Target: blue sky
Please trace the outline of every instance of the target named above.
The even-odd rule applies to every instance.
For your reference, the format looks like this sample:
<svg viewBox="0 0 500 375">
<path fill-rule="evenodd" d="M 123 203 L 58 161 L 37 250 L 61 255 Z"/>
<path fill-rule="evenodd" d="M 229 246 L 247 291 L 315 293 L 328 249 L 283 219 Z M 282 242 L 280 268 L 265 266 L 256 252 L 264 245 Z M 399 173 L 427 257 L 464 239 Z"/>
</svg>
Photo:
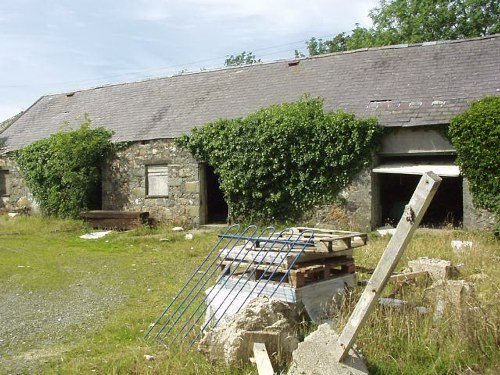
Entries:
<svg viewBox="0 0 500 375">
<path fill-rule="evenodd" d="M 343 31 L 351 31 L 356 22 L 363 26 L 370 26 L 369 11 L 378 4 L 378 0 L 177 0 L 2 0 L 0 6 L 0 122 L 27 108 L 43 95 L 72 91 L 103 85 L 173 75 L 183 70 L 195 72 L 204 69 L 222 67 L 226 56 L 249 50 L 264 61 L 293 57 L 295 48 L 305 52 L 305 41 L 312 37 L 327 37 Z"/>
</svg>

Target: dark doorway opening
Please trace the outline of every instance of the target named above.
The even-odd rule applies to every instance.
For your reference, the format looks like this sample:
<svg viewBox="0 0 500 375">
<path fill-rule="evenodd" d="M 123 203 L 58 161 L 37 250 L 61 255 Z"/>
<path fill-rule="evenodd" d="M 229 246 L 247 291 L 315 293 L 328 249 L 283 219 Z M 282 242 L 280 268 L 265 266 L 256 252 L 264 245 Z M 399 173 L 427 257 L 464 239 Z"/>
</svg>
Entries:
<svg viewBox="0 0 500 375">
<path fill-rule="evenodd" d="M 103 201 L 102 197 L 103 193 L 102 182 L 102 173 L 100 169 L 99 170 L 99 174 L 97 182 L 92 187 L 90 193 L 90 200 L 88 209 L 93 210 L 101 210 Z"/>
<path fill-rule="evenodd" d="M 222 192 L 220 188 L 219 183 L 218 176 L 216 175 L 212 166 L 207 165 L 206 170 L 206 178 L 207 200 L 207 223 L 226 223 L 228 216 L 228 206 L 225 200 Z"/>
<path fill-rule="evenodd" d="M 463 182 L 461 177 L 442 177 L 443 180 L 426 213 L 422 220 L 421 225 L 429 227 L 440 227 L 451 224 L 455 227 L 461 226 L 463 221 Z M 382 217 L 383 224 L 389 224 L 396 225 L 401 217 L 405 206 L 409 201 L 421 177 L 418 175 L 394 174 L 384 174 L 379 174 L 380 188 L 380 197 Z"/>
</svg>

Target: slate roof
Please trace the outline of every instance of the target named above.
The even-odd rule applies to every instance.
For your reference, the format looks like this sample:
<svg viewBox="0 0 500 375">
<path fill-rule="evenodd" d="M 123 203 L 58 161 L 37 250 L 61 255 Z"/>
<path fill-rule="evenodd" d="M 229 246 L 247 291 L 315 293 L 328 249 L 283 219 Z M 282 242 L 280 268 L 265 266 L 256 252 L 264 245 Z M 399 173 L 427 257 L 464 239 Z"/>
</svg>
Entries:
<svg viewBox="0 0 500 375">
<path fill-rule="evenodd" d="M 466 109 L 469 102 L 487 95 L 500 95 L 500 34 L 492 36 L 465 40 L 426 43 L 385 47 L 330 54 L 315 57 L 230 68 L 95 88 L 71 93 L 43 96 L 34 104 L 12 125 L 1 134 L 7 141 L 7 150 L 17 149 L 58 131 L 66 119 L 77 126 L 76 118 L 87 112 L 95 124 L 115 131 L 114 141 L 135 141 L 177 137 L 194 127 L 224 117 L 231 118 L 244 116 L 264 106 L 296 100 L 306 93 L 324 98 L 326 110 L 343 109 L 362 117 L 377 116 L 383 126 L 415 126 L 448 123 L 450 118 Z"/>
</svg>

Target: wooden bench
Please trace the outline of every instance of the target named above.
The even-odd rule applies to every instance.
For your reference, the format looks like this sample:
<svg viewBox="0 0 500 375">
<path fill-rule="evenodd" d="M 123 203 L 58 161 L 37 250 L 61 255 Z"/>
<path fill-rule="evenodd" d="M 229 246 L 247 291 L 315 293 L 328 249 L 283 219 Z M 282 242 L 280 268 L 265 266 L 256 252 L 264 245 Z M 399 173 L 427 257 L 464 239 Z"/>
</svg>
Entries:
<svg viewBox="0 0 500 375">
<path fill-rule="evenodd" d="M 143 212 L 145 211 L 137 212 L 118 211 L 106 210 L 92 210 L 92 211 L 81 212 L 81 217 L 91 226 L 96 229 L 104 229 L 127 230 L 139 227 L 140 226 L 148 224 L 149 216 L 149 212 Z"/>
</svg>

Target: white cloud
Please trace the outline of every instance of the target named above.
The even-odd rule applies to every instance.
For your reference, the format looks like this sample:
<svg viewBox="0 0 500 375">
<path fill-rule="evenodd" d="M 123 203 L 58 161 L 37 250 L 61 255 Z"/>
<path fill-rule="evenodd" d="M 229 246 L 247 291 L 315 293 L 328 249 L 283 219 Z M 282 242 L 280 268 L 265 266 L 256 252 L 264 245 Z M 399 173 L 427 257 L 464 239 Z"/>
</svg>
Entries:
<svg viewBox="0 0 500 375">
<path fill-rule="evenodd" d="M 0 1 L 0 48 L 2 55 L 0 62 L 0 121 L 28 107 L 41 95 L 120 81 L 136 80 L 141 78 L 175 73 L 185 68 L 196 72 L 199 68 L 221 66 L 226 55 L 249 51 L 266 60 L 293 56 L 294 49 L 303 48 L 305 40 L 351 30 L 355 24 L 369 25 L 368 11 L 378 4 L 378 0 L 358 0 L 347 2 L 340 0 L 90 0 L 83 1 L 38 0 Z"/>
</svg>

